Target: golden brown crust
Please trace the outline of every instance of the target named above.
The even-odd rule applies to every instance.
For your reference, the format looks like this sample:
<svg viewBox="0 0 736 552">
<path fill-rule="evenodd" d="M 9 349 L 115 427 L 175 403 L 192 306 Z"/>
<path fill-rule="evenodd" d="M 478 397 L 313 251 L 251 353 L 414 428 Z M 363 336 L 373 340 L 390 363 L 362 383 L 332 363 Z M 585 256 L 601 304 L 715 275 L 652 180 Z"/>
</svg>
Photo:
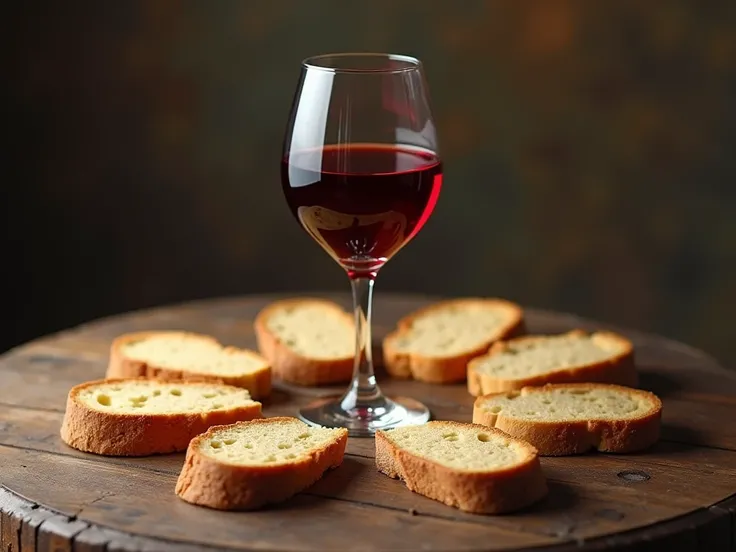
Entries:
<svg viewBox="0 0 736 552">
<path fill-rule="evenodd" d="M 611 332 L 594 332 L 598 336 L 618 342 L 622 345 L 622 351 L 603 361 L 566 368 L 521 379 L 513 379 L 497 378 L 475 369 L 476 365 L 482 362 L 484 357 L 475 358 L 467 364 L 467 383 L 469 394 L 477 396 L 518 389 L 529 386 L 540 386 L 549 383 L 608 383 L 631 387 L 638 386 L 638 375 L 635 367 L 633 345 L 628 339 Z M 526 336 L 495 343 L 488 351 L 487 356 L 502 353 L 512 344 L 524 341 L 543 341 L 552 336 Z M 585 336 L 590 334 L 581 330 L 573 330 L 562 335 L 573 336 Z"/>
<path fill-rule="evenodd" d="M 143 377 L 169 381 L 204 381 L 219 382 L 238 387 L 247 389 L 253 399 L 259 400 L 268 397 L 271 392 L 271 369 L 269 365 L 262 369 L 245 375 L 235 376 L 229 376 L 194 372 L 186 370 L 158 366 L 127 357 L 124 351 L 125 346 L 133 342 L 144 340 L 152 336 L 169 334 L 179 336 L 187 336 L 191 338 L 211 342 L 217 345 L 221 345 L 217 340 L 210 336 L 188 332 L 170 332 L 151 331 L 126 334 L 118 337 L 112 343 L 106 378 L 128 378 Z M 224 347 L 225 351 L 241 351 L 252 355 L 256 352 L 230 347 Z"/>
<path fill-rule="evenodd" d="M 525 333 L 523 310 L 516 304 L 500 299 L 465 298 L 441 301 L 418 310 L 401 319 L 397 325 L 397 329 L 387 335 L 383 341 L 383 359 L 386 370 L 392 377 L 405 379 L 410 378 L 431 383 L 450 383 L 461 382 L 466 379 L 468 361 L 486 353 L 495 341 L 505 339 Z M 509 320 L 505 326 L 499 329 L 497 336 L 482 343 L 475 349 L 456 356 L 438 357 L 426 356 L 419 353 L 399 351 L 393 345 L 394 341 L 410 329 L 417 318 L 450 304 L 477 303 L 479 302 L 488 303 L 508 311 L 510 315 Z"/>
<path fill-rule="evenodd" d="M 211 428 L 205 433 L 193 439 L 188 448 L 185 462 L 176 485 L 176 494 L 185 501 L 198 505 L 221 510 L 249 510 L 285 500 L 310 486 L 322 477 L 327 470 L 338 467 L 342 463 L 348 434 L 346 429 L 335 440 L 316 450 L 312 451 L 310 457 L 287 464 L 248 466 L 225 463 L 201 453 L 199 449 L 202 441 L 214 437 L 219 430 L 226 429 L 227 425 Z M 294 421 L 292 418 L 277 417 L 247 422 L 249 423 L 269 424 Z"/>
<path fill-rule="evenodd" d="M 171 453 L 185 450 L 193 437 L 204 432 L 211 426 L 258 418 L 262 417 L 261 404 L 256 402 L 230 409 L 202 412 L 167 414 L 140 414 L 117 412 L 106 412 L 89 407 L 79 400 L 78 395 L 82 390 L 104 383 L 123 383 L 137 378 L 109 379 L 87 382 L 73 387 L 68 394 L 67 405 L 60 432 L 62 440 L 68 445 L 82 451 L 101 455 L 116 456 L 141 456 Z"/>
<path fill-rule="evenodd" d="M 376 432 L 376 463 L 378 470 L 390 477 L 403 480 L 409 490 L 468 512 L 482 514 L 501 514 L 521 509 L 543 498 L 547 493 L 547 484 L 535 449 L 527 443 L 513 439 L 499 431 L 482 426 L 476 426 L 486 432 L 491 432 L 516 443 L 528 452 L 528 456 L 515 465 L 495 471 L 476 472 L 453 469 L 411 453 L 397 446 L 390 438 L 390 432 Z M 466 428 L 474 424 L 440 421 L 427 423 Z"/>
<path fill-rule="evenodd" d="M 315 303 L 326 309 L 334 311 L 344 317 L 347 324 L 354 328 L 353 316 L 347 313 L 336 303 L 326 300 L 315 298 L 295 298 L 273 302 L 259 312 L 254 323 L 254 327 L 259 351 L 268 361 L 272 367 L 274 376 L 284 381 L 304 386 L 317 386 L 348 382 L 352 379 L 354 360 L 354 355 L 337 359 L 316 359 L 303 356 L 293 350 L 282 342 L 279 337 L 268 329 L 267 321 L 273 312 L 295 305 L 307 303 Z"/>
<path fill-rule="evenodd" d="M 659 439 L 662 404 L 658 396 L 646 391 L 610 384 L 582 384 L 552 384 L 541 387 L 527 387 L 515 392 L 524 395 L 534 393 L 543 393 L 550 388 L 586 389 L 603 388 L 611 388 L 632 395 L 638 395 L 651 403 L 651 409 L 637 418 L 625 419 L 599 419 L 556 421 L 539 421 L 522 419 L 489 412 L 481 407 L 487 399 L 507 393 L 497 393 L 478 397 L 474 403 L 473 423 L 493 427 L 532 444 L 544 456 L 558 456 L 579 454 L 594 450 L 611 453 L 627 453 L 646 449 Z"/>
</svg>

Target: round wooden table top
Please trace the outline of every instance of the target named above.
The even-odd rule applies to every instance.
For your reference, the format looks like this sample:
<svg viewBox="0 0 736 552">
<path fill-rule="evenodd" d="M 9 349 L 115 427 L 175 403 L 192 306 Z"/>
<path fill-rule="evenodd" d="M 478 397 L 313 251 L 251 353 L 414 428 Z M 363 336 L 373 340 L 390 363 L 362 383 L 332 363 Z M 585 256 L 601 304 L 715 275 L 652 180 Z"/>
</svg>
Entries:
<svg viewBox="0 0 736 552">
<path fill-rule="evenodd" d="M 185 551 L 219 549 L 244 550 L 493 550 L 538 548 L 558 550 L 643 549 L 733 551 L 736 520 L 736 376 L 699 350 L 658 337 L 619 329 L 634 342 L 643 387 L 657 393 L 664 401 L 662 439 L 653 449 L 629 455 L 590 454 L 541 460 L 551 490 L 547 498 L 533 507 L 511 515 L 485 516 L 468 514 L 408 491 L 402 482 L 385 477 L 374 468 L 374 439 L 350 438 L 344 464 L 304 492 L 279 505 L 257 512 L 221 512 L 193 506 L 175 497 L 174 487 L 184 454 L 136 458 L 110 458 L 81 453 L 64 445 L 58 436 L 67 393 L 73 385 L 104 376 L 111 340 L 120 333 L 144 330 L 181 329 L 211 334 L 226 344 L 255 348 L 252 321 L 257 312 L 277 295 L 197 302 L 108 318 L 31 342 L 0 357 L 0 550 L 128 550 Z M 462 385 L 434 385 L 389 379 L 379 368 L 379 380 L 386 393 L 417 397 L 430 407 L 434 418 L 470 422 L 473 399 Z M 374 314 L 374 347 L 401 316 L 429 302 L 427 298 L 378 292 Z M 569 315 L 527 310 L 528 331 L 551 334 L 575 328 L 594 329 L 604 326 Z M 294 415 L 297 406 L 331 390 L 278 388 L 264 408 L 264 415 Z M 325 295 L 348 307 L 348 295 Z"/>
</svg>

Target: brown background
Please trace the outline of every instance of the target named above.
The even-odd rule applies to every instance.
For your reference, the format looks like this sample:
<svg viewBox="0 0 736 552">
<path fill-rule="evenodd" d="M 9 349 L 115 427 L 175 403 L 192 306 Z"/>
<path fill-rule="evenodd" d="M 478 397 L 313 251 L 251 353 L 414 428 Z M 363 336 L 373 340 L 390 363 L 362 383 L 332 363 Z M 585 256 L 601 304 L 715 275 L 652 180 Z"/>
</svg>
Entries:
<svg viewBox="0 0 736 552">
<path fill-rule="evenodd" d="M 671 336 L 705 348 L 733 367 L 736 350 L 732 318 L 736 301 L 736 2 L 408 1 L 316 1 L 180 2 L 139 0 L 126 2 L 13 3 L 4 15 L 10 62 L 3 78 L 4 119 L 10 144 L 4 149 L 2 196 L 6 225 L 3 237 L 3 331 L 0 348 L 95 317 L 135 308 L 200 297 L 273 291 L 347 289 L 346 277 L 290 217 L 277 182 L 280 144 L 301 57 L 332 51 L 390 51 L 416 55 L 426 63 L 446 165 L 445 186 L 437 208 L 426 229 L 383 270 L 377 289 L 458 295 L 500 295 L 534 306 L 570 311 Z"/>
</svg>

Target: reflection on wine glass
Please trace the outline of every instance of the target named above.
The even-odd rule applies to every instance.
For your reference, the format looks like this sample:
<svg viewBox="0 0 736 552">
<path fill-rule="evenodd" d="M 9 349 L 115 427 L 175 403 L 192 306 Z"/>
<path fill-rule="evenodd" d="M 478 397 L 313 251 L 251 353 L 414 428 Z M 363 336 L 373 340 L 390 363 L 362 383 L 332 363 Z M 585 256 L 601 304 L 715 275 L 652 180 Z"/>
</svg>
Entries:
<svg viewBox="0 0 736 552">
<path fill-rule="evenodd" d="M 299 206 L 297 212 L 298 219 L 310 235 L 331 254 L 335 250 L 332 244 L 347 249 L 352 259 L 373 259 L 377 249 L 395 252 L 405 243 L 407 220 L 405 214 L 395 211 L 372 214 L 345 214 L 322 206 Z M 340 262 L 340 258 L 335 259 Z"/>
<path fill-rule="evenodd" d="M 342 398 L 321 401 L 300 410 L 300 417 L 310 423 L 334 427 L 346 427 L 353 436 L 371 435 L 377 430 L 426 421 L 429 417 L 428 408 L 411 398 L 385 398 L 376 382 L 371 355 L 370 326 L 373 284 L 380 268 L 423 227 L 434 209 L 442 185 L 442 168 L 421 63 L 412 57 L 384 54 L 333 54 L 304 60 L 286 134 L 281 170 L 282 187 L 290 208 L 305 230 L 347 271 L 353 289 L 356 329 L 356 356 L 353 380 Z"/>
</svg>

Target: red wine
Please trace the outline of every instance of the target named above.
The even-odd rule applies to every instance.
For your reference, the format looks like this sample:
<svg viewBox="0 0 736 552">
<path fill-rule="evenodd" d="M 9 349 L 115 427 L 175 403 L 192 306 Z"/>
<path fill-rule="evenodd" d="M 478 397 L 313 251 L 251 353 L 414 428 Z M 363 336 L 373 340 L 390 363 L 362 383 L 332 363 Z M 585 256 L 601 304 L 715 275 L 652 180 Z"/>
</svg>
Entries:
<svg viewBox="0 0 736 552">
<path fill-rule="evenodd" d="M 352 144 L 339 146 L 332 145 L 319 149 L 293 151 L 282 161 L 281 176 L 283 189 L 290 208 L 307 232 L 347 269 L 351 277 L 372 275 L 422 228 L 433 211 L 440 192 L 442 180 L 442 165 L 437 155 L 427 150 L 406 146 L 391 146 L 375 144 Z"/>
</svg>

